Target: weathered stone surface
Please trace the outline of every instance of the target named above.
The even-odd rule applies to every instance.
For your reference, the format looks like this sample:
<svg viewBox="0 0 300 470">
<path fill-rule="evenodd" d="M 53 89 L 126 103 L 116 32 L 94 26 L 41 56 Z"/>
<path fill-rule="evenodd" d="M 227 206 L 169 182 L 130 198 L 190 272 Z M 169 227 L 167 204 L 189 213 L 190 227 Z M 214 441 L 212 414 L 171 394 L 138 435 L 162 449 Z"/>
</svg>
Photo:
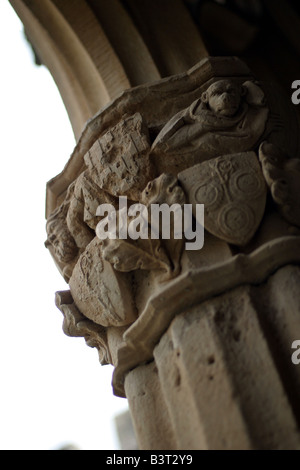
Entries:
<svg viewBox="0 0 300 470">
<path fill-rule="evenodd" d="M 212 159 L 194 166 L 180 173 L 178 177 L 188 197 L 189 202 L 193 204 L 193 213 L 196 218 L 195 208 L 197 204 L 204 204 L 205 222 L 205 229 L 217 237 L 235 245 L 246 245 L 252 238 L 262 220 L 265 210 L 267 191 L 265 182 L 256 156 L 254 152 L 245 152 L 239 154 L 229 155 Z"/>
<path fill-rule="evenodd" d="M 123 326 L 132 323 L 136 318 L 136 311 L 132 294 L 130 278 L 124 274 L 115 270 L 111 264 L 103 259 L 101 241 L 96 238 L 88 245 L 85 251 L 80 257 L 75 267 L 69 283 L 71 292 L 75 302 L 80 311 L 88 318 L 94 322 L 105 327 L 110 326 Z"/>
<path fill-rule="evenodd" d="M 60 309 L 64 316 L 63 326 L 63 330 L 66 335 L 73 337 L 84 337 L 88 346 L 94 347 L 98 350 L 100 363 L 103 365 L 112 363 L 112 361 L 108 344 L 107 331 L 102 327 L 94 323 L 81 314 L 75 304 L 70 291 L 62 291 L 56 293 L 56 306 Z"/>
<path fill-rule="evenodd" d="M 300 327 L 297 319 L 299 312 L 299 297 L 297 293 L 300 280 L 299 267 L 288 266 L 281 269 L 260 286 L 249 286 L 241 287 L 207 301 L 177 316 L 154 349 L 155 364 L 158 370 L 159 381 L 177 443 L 177 449 L 219 449 L 223 450 L 254 449 L 300 449 L 300 438 L 298 425 L 299 413 L 298 395 L 299 391 L 299 369 L 291 363 L 291 347 L 292 340 L 300 335 Z M 133 392 L 147 383 L 142 377 L 135 385 L 135 389 L 126 389 L 129 400 L 135 400 Z M 145 435 L 144 448 L 152 448 L 152 435 Z M 126 382 L 134 372 L 136 378 L 141 377 L 143 365 L 127 375 Z M 159 443 L 163 446 L 164 439 Z"/>
<path fill-rule="evenodd" d="M 75 149 L 61 173 L 47 184 L 47 246 L 58 268 L 73 291 L 57 293 L 56 302 L 64 316 L 63 330 L 70 336 L 83 336 L 89 345 L 98 348 L 100 362 L 115 365 L 113 385 L 115 394 L 128 396 L 141 448 L 158 449 L 299 449 L 299 368 L 290 361 L 292 341 L 299 338 L 299 267 L 300 259 L 299 170 L 300 152 L 299 125 L 300 107 L 291 105 L 291 83 L 299 74 L 299 11 L 295 1 L 203 2 L 188 0 L 84 0 L 67 2 L 62 0 L 9 0 L 23 21 L 28 37 L 36 53 L 53 75 L 69 114 L 77 142 Z M 206 205 L 204 248 L 195 252 L 184 249 L 184 241 L 171 236 L 169 240 L 113 240 L 98 242 L 95 231 L 102 218 L 96 214 L 100 204 L 118 205 L 117 196 L 127 195 L 134 202 L 163 202 L 197 203 L 192 185 L 201 181 L 199 201 Z M 236 180 L 230 169 L 224 172 L 220 190 L 216 192 L 216 163 L 229 164 L 245 161 L 251 152 L 253 164 Z M 209 168 L 213 175 L 204 186 L 197 170 L 204 172 Z M 226 55 L 243 55 L 253 73 L 243 61 Z M 250 196 L 241 199 L 238 189 Z M 211 52 L 221 57 L 208 57 Z M 261 193 L 260 182 L 266 183 Z"/>
<path fill-rule="evenodd" d="M 299 380 L 287 365 L 288 355 L 284 354 L 285 369 L 277 362 L 275 350 L 265 326 L 269 322 L 274 326 L 283 322 L 269 293 L 284 282 L 285 276 L 298 277 L 287 265 L 300 263 L 300 245 L 298 211 L 298 158 L 284 155 L 278 145 L 285 130 L 276 124 L 274 105 L 266 99 L 264 88 L 236 58 L 204 60 L 186 75 L 174 77 L 130 91 L 103 111 L 90 122 L 77 150 L 87 165 L 75 178 L 48 219 L 48 239 L 46 244 L 70 286 L 70 300 L 57 302 L 65 316 L 66 330 L 70 335 L 87 337 L 92 328 L 92 344 L 99 350 L 102 363 L 109 362 L 115 366 L 113 381 L 114 394 L 128 398 L 140 448 L 149 449 L 300 449 L 297 427 L 299 411 L 290 387 Z M 153 203 L 181 209 L 187 204 L 192 207 L 194 218 L 198 217 L 195 205 L 204 204 L 204 247 L 194 253 L 187 250 L 184 230 L 179 234 L 172 220 L 168 240 L 150 218 Z M 147 236 L 134 238 L 123 236 L 131 223 L 142 226 Z M 112 216 L 116 214 L 116 226 L 107 231 L 115 236 L 101 240 L 101 232 Z M 280 334 L 281 345 L 292 340 L 291 334 Z M 286 299 L 299 296 L 286 287 L 284 294 Z M 291 137 L 288 149 L 297 149 L 298 140 Z M 97 210 L 101 204 L 106 204 L 108 217 Z M 126 198 L 126 209 L 120 207 L 119 197 Z M 288 391 L 283 381 L 283 374 L 288 377 Z M 272 307 L 277 312 L 272 322 Z M 82 329 L 82 317 L 88 322 Z M 150 239 L 154 230 L 158 238 Z M 291 312 L 287 317 L 293 323 Z"/>
<path fill-rule="evenodd" d="M 150 142 L 147 127 L 141 115 L 137 113 L 132 116 L 121 121 L 107 132 L 95 142 L 85 156 L 85 161 L 92 174 L 95 182 L 101 188 L 114 196 L 126 196 L 131 200 L 138 201 L 141 193 L 153 174 L 149 159 Z"/>
<path fill-rule="evenodd" d="M 178 448 L 174 435 L 167 406 L 162 393 L 160 382 L 156 365 L 154 362 L 141 366 L 127 374 L 125 387 L 127 395 L 131 397 L 129 404 L 139 448 L 144 449 L 169 450 Z"/>
<path fill-rule="evenodd" d="M 240 254 L 231 257 L 222 262 L 202 267 L 200 262 L 198 269 L 193 264 L 191 270 L 185 271 L 179 276 L 165 285 L 160 285 L 150 297 L 144 309 L 137 319 L 127 330 L 124 335 L 124 343 L 118 352 L 118 365 L 115 370 L 113 382 L 115 393 L 124 397 L 124 378 L 127 372 L 142 362 L 150 360 L 153 356 L 153 349 L 169 326 L 174 317 L 189 308 L 243 284 L 261 284 L 273 273 L 281 267 L 291 263 L 300 263 L 300 242 L 299 237 L 283 237 L 268 243 L 248 255 Z"/>
<path fill-rule="evenodd" d="M 152 146 L 153 157 L 160 172 L 169 171 L 175 167 L 177 171 L 218 156 L 252 150 L 262 137 L 265 131 L 269 112 L 265 102 L 265 98 L 262 89 L 249 80 L 242 85 L 232 80 L 220 80 L 215 82 L 195 101 L 187 108 L 176 114 L 161 130 Z"/>
<path fill-rule="evenodd" d="M 191 105 L 195 100 L 200 98 L 202 93 L 207 89 L 209 85 L 220 78 L 228 77 L 235 82 L 241 83 L 253 76 L 245 63 L 234 57 L 210 57 L 202 60 L 191 69 L 181 74 L 166 79 L 132 88 L 125 91 L 107 106 L 101 110 L 87 122 L 69 160 L 61 173 L 48 182 L 47 187 L 46 213 L 48 217 L 62 201 L 68 186 L 85 170 L 84 157 L 98 138 L 122 121 L 125 116 L 132 116 L 137 112 L 141 114 L 148 128 L 152 140 L 170 119 L 179 112 Z M 279 135 L 287 134 L 290 138 L 286 139 L 294 152 L 298 149 L 293 131 L 294 127 L 290 124 L 289 128 L 281 131 Z M 278 102 L 278 97 L 276 97 L 275 106 Z"/>
<path fill-rule="evenodd" d="M 267 282 L 255 287 L 242 287 L 203 303 L 176 317 L 154 351 L 155 362 L 147 366 L 139 366 L 126 376 L 125 385 L 126 394 L 129 399 L 140 449 L 299 449 L 300 445 L 297 417 L 300 412 L 297 399 L 300 385 L 298 369 L 291 363 L 291 343 L 300 333 L 298 318 L 299 306 L 298 288 L 300 280 L 299 267 L 288 266 L 275 273 Z M 98 326 L 87 320 L 75 310 L 77 333 L 71 330 L 67 307 L 74 311 L 73 299 L 65 294 L 59 304 L 65 316 L 64 330 L 67 334 L 90 337 L 88 344 L 104 350 L 104 329 L 97 331 Z M 158 415 L 152 413 L 158 409 Z"/>
<path fill-rule="evenodd" d="M 278 206 L 281 214 L 291 225 L 300 228 L 299 188 L 300 182 L 300 158 L 291 158 L 279 148 L 271 144 L 264 142 L 260 147 L 259 152 L 259 156 L 262 167 L 263 174 L 268 185 L 273 199 Z"/>
</svg>

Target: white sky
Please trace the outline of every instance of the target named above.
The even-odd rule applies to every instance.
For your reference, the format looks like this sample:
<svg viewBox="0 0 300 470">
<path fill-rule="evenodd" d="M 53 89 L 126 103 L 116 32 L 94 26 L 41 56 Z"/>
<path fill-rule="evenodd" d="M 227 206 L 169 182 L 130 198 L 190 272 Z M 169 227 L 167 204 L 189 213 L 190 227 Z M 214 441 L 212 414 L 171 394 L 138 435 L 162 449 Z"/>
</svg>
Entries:
<svg viewBox="0 0 300 470">
<path fill-rule="evenodd" d="M 0 119 L 1 145 L 0 143 L 2 178 L 0 184 L 1 217 L 0 244 L 1 289 L 0 366 L 0 450 L 40 450 L 57 449 L 68 442 L 84 450 L 116 450 L 119 446 L 112 417 L 127 409 L 127 401 L 113 396 L 111 388 L 112 367 L 99 365 L 97 350 L 87 347 L 83 338 L 68 338 L 62 331 L 62 315 L 54 304 L 55 290 L 64 290 L 69 288 L 57 271 L 49 253 L 44 246 L 45 234 L 45 190 L 46 182 L 61 171 L 74 147 L 74 140 L 68 118 L 54 82 L 45 67 L 35 67 L 31 51 L 23 37 L 22 25 L 7 0 L 0 0 L 0 38 L 1 50 L 0 99 L 1 106 Z"/>
</svg>

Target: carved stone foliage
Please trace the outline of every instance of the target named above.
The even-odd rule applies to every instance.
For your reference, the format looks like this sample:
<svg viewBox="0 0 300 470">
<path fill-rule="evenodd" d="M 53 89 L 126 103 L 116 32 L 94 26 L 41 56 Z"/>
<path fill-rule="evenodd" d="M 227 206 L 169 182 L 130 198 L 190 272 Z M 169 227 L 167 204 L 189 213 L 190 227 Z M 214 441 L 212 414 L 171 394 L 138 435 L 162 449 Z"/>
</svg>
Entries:
<svg viewBox="0 0 300 470">
<path fill-rule="evenodd" d="M 192 303 L 243 283 L 256 281 L 263 273 L 263 279 L 279 266 L 291 261 L 298 240 L 291 237 L 291 226 L 300 228 L 299 198 L 300 176 L 297 139 L 289 138 L 289 147 L 295 154 L 287 158 L 277 145 L 286 131 L 276 120 L 277 110 L 267 102 L 264 84 L 258 83 L 244 64 L 234 58 L 210 59 L 200 63 L 188 73 L 130 90 L 97 115 L 88 125 L 75 153 L 85 164 L 48 220 L 47 225 L 48 239 L 46 243 L 69 285 L 76 310 L 93 324 L 106 329 L 113 328 L 128 329 L 117 346 L 122 351 L 117 360 L 122 375 L 127 366 L 126 357 L 131 357 L 129 363 L 135 367 L 139 356 L 148 361 L 155 343 L 175 314 L 187 303 L 193 290 Z M 196 204 L 204 204 L 204 249 L 191 257 L 193 262 L 185 263 L 186 255 L 184 234 L 178 238 L 171 221 L 170 234 L 167 240 L 158 229 L 158 238 L 150 238 L 152 228 L 151 209 L 153 204 L 182 207 L 186 204 L 191 205 L 195 221 L 197 217 Z M 116 213 L 117 227 L 116 236 L 100 240 L 96 234 L 98 225 L 106 220 L 104 215 L 98 215 L 97 207 L 107 203 Z M 126 228 L 131 224 L 143 226 L 149 236 L 133 239 L 119 234 L 126 221 Z M 269 215 L 281 229 L 265 240 L 260 236 Z M 140 204 L 141 210 L 131 216 L 119 206 L 119 196 L 127 198 L 128 208 Z M 152 335 L 145 350 L 141 339 L 148 331 Z M 268 258 L 279 246 L 283 248 L 277 260 Z M 165 317 L 163 322 L 158 314 L 162 303 Z M 122 394 L 122 384 L 118 383 L 115 388 Z M 251 265 L 251 276 L 243 272 Z M 168 305 L 168 298 L 172 298 L 172 307 Z M 262 269 L 263 261 L 270 264 Z M 245 252 L 250 259 L 242 257 Z"/>
</svg>

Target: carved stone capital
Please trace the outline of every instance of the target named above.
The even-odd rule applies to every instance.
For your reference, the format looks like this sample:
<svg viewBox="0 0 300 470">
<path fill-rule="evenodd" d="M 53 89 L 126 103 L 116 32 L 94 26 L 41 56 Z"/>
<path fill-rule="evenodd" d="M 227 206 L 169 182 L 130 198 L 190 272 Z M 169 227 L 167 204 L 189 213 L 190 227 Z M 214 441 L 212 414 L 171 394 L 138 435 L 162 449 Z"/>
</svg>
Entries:
<svg viewBox="0 0 300 470">
<path fill-rule="evenodd" d="M 235 58 L 206 58 L 186 73 L 126 91 L 89 122 L 66 168 L 59 177 L 65 181 L 73 175 L 65 192 L 57 196 L 47 223 L 48 238 L 46 244 L 70 287 L 70 293 L 57 294 L 57 304 L 64 315 L 64 331 L 71 336 L 83 336 L 98 349 L 102 363 L 110 362 L 115 365 L 113 384 L 115 395 L 124 396 L 124 379 L 130 370 L 152 359 L 154 349 L 174 318 L 185 310 L 242 285 L 262 283 L 281 266 L 300 262 L 299 212 L 297 202 L 300 181 L 298 140 L 274 118 L 289 112 L 288 105 L 282 107 L 268 91 L 267 84 L 258 83 L 245 64 Z M 195 252 L 187 249 L 184 229 L 179 234 L 174 222 L 170 222 L 169 236 L 165 237 L 159 228 L 153 238 L 154 224 L 149 212 L 155 204 L 182 209 L 186 204 L 191 206 L 195 225 L 199 224 L 197 206 L 204 203 L 204 246 Z M 98 229 L 111 221 L 97 208 L 102 205 L 112 208 L 116 224 L 115 236 L 100 240 Z M 133 238 L 121 236 L 121 229 L 141 225 L 149 236 Z M 147 216 L 129 211 L 138 205 L 146 209 Z M 126 210 L 120 206 L 120 198 L 126 198 Z"/>
<path fill-rule="evenodd" d="M 63 330 L 66 335 L 72 337 L 84 337 L 88 346 L 94 347 L 98 350 L 100 363 L 103 365 L 111 363 L 112 359 L 108 348 L 108 344 L 106 330 L 102 327 L 89 320 L 83 315 L 79 311 L 75 304 L 70 291 L 61 291 L 56 293 L 56 297 L 55 299 L 56 305 L 63 314 L 64 318 L 63 323 Z"/>
</svg>

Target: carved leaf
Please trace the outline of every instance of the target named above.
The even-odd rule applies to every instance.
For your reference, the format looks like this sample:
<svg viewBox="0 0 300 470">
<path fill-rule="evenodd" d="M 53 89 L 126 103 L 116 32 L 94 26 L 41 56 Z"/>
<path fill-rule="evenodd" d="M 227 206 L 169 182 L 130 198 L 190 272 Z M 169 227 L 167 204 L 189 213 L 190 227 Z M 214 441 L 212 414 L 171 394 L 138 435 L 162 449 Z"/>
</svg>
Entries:
<svg viewBox="0 0 300 470">
<path fill-rule="evenodd" d="M 171 264 L 159 240 L 146 239 L 146 240 L 139 239 L 135 241 L 131 240 L 111 239 L 103 240 L 103 253 L 104 259 L 110 262 L 117 271 L 127 272 L 139 269 L 146 270 L 162 270 L 167 272 L 171 271 Z"/>
</svg>

